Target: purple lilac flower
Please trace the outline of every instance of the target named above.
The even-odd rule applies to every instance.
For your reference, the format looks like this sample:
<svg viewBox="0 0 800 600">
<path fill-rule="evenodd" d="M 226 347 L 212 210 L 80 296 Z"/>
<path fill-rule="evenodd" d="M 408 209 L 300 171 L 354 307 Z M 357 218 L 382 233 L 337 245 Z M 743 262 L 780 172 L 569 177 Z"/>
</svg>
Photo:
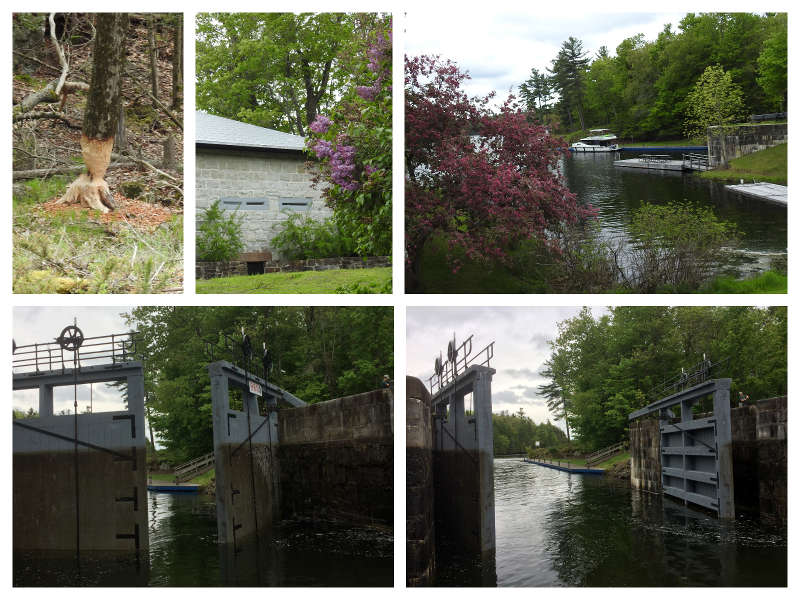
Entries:
<svg viewBox="0 0 800 600">
<path fill-rule="evenodd" d="M 318 134 L 322 134 L 326 133 L 332 123 L 330 119 L 323 115 L 317 115 L 316 119 L 311 124 L 309 127 L 313 132 Z"/>
<path fill-rule="evenodd" d="M 366 166 L 365 164 L 364 170 L 369 177 L 371 175 L 378 170 L 377 169 L 371 165 L 367 164 Z"/>
<path fill-rule="evenodd" d="M 333 148 L 331 142 L 324 140 L 317 140 L 315 144 L 312 146 L 312 150 L 314 151 L 318 158 L 323 159 L 332 156 Z"/>
<path fill-rule="evenodd" d="M 369 101 L 373 100 L 377 94 L 378 90 L 377 86 L 375 84 L 372 86 L 356 86 L 356 93 L 362 98 Z"/>
</svg>

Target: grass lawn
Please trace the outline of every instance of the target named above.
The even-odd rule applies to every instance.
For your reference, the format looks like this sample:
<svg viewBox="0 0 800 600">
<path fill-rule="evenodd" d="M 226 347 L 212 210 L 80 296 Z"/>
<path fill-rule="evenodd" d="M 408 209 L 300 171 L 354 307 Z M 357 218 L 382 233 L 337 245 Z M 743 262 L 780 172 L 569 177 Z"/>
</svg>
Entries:
<svg viewBox="0 0 800 600">
<path fill-rule="evenodd" d="M 755 181 L 786 185 L 788 181 L 787 169 L 788 161 L 788 144 L 782 144 L 756 152 L 730 161 L 728 169 L 717 169 L 701 173 L 700 177 L 708 179 L 731 181 L 738 183 L 741 178 L 746 184 Z"/>
<path fill-rule="evenodd" d="M 603 462 L 593 466 L 592 468 L 601 469 L 606 469 L 610 467 L 619 463 L 630 461 L 631 455 L 629 451 L 615 456 Z"/>
<path fill-rule="evenodd" d="M 293 293 L 298 294 L 341 293 L 391 293 L 392 267 L 378 267 L 380 268 L 292 272 L 225 277 L 197 281 L 197 293 L 230 293 L 263 294 Z"/>
<path fill-rule="evenodd" d="M 174 483 L 174 473 L 158 473 L 148 472 L 148 480 L 155 482 Z M 211 470 L 196 477 L 188 481 L 187 483 L 206 485 L 215 477 L 215 469 L 211 469 Z"/>
</svg>

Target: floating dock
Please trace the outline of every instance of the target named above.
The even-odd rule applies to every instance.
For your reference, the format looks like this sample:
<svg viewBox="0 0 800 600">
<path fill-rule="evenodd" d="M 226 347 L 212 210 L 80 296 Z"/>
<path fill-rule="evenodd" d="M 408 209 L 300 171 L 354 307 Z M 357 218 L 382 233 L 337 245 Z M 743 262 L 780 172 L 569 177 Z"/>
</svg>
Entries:
<svg viewBox="0 0 800 600">
<path fill-rule="evenodd" d="M 750 183 L 748 184 L 725 185 L 726 189 L 743 194 L 743 195 L 756 198 L 770 202 L 783 205 L 788 205 L 788 186 L 769 183 Z"/>
<path fill-rule="evenodd" d="M 619 148 L 619 151 L 634 152 L 638 151 L 643 152 L 707 152 L 707 146 L 661 146 L 647 147 L 641 146 L 643 147 L 623 147 Z"/>
<path fill-rule="evenodd" d="M 603 469 L 599 469 L 586 467 L 576 467 L 570 466 L 567 462 L 567 466 L 534 460 L 526 458 L 522 460 L 524 462 L 534 464 L 566 472 L 578 474 L 598 474 L 602 475 L 605 471 Z"/>
<path fill-rule="evenodd" d="M 150 491 L 164 493 L 199 493 L 199 484 L 180 483 L 176 484 L 156 483 L 154 484 L 147 484 L 147 490 Z"/>
<path fill-rule="evenodd" d="M 631 168 L 666 171 L 681 171 L 688 170 L 684 165 L 684 161 L 680 160 L 671 160 L 647 161 L 637 158 L 633 159 L 614 160 L 614 166 Z"/>
</svg>

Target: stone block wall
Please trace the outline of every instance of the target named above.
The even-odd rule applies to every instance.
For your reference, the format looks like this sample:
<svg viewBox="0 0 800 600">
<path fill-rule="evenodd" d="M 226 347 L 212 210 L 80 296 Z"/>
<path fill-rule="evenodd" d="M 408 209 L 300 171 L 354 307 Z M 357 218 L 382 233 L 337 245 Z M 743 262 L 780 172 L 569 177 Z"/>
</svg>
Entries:
<svg viewBox="0 0 800 600">
<path fill-rule="evenodd" d="M 434 574 L 435 560 L 434 499 L 433 473 L 431 397 L 424 385 L 418 378 L 406 376 L 406 570 L 406 581 L 408 587 L 430 585 Z"/>
<path fill-rule="evenodd" d="M 268 260 L 255 262 L 263 262 L 263 273 L 286 272 L 319 271 L 338 269 L 352 269 L 386 267 L 391 267 L 391 256 L 379 256 L 377 257 L 342 257 L 288 261 L 278 261 Z M 206 279 L 248 274 L 248 262 L 254 262 L 247 260 L 239 260 L 235 261 L 205 262 L 196 262 L 196 279 Z"/>
<path fill-rule="evenodd" d="M 393 523 L 393 396 L 390 390 L 379 390 L 296 408 L 282 410 L 278 412 L 279 452 L 282 512 L 284 517 L 299 516 L 329 519 L 345 519 L 352 522 L 391 527 Z"/>
<path fill-rule="evenodd" d="M 265 200 L 264 208 L 239 210 L 239 214 L 243 215 L 242 228 L 246 252 L 275 252 L 270 242 L 281 229 L 279 225 L 287 220 L 293 212 L 281 211 L 280 198 L 312 199 L 310 209 L 300 213 L 321 221 L 333 214 L 326 205 L 319 189 L 313 187 L 312 180 L 314 174 L 306 165 L 307 157 L 299 152 L 274 152 L 214 149 L 198 147 L 196 157 L 196 197 L 198 223 L 202 217 L 202 210 L 221 198 L 237 198 L 255 200 Z"/>
<path fill-rule="evenodd" d="M 787 396 L 760 400 L 753 405 L 732 409 L 732 430 L 734 457 L 734 473 L 737 510 L 757 511 L 763 519 L 778 523 L 787 523 Z"/>
<path fill-rule="evenodd" d="M 662 491 L 660 435 L 659 420 L 654 418 L 642 418 L 630 424 L 631 474 L 631 485 L 636 489 L 659 493 Z"/>
<path fill-rule="evenodd" d="M 718 167 L 721 161 L 723 143 L 728 161 L 761 150 L 784 143 L 788 142 L 788 124 L 760 124 L 758 125 L 744 125 L 725 131 L 724 135 L 719 134 L 719 127 L 709 127 L 707 139 L 709 151 L 709 161 L 711 167 Z"/>
</svg>

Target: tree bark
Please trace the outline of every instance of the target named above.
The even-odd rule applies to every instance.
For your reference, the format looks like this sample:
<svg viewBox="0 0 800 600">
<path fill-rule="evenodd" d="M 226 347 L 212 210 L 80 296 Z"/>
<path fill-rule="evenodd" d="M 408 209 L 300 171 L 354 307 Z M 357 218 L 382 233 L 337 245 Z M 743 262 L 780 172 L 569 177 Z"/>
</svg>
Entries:
<svg viewBox="0 0 800 600">
<path fill-rule="evenodd" d="M 180 110 L 182 106 L 183 96 L 183 15 L 179 13 L 177 16 L 177 23 L 175 26 L 172 62 L 172 97 L 171 108 L 174 110 Z"/>
<path fill-rule="evenodd" d="M 124 68 L 128 13 L 99 13 L 96 18 L 96 35 L 93 51 L 93 66 L 82 130 L 81 147 L 87 172 L 79 176 L 70 186 L 59 202 L 69 204 L 81 204 L 105 213 L 114 208 L 113 197 L 104 177 L 109 164 L 119 118 L 121 97 L 121 81 Z"/>
<path fill-rule="evenodd" d="M 150 66 L 151 89 L 154 97 L 158 98 L 160 94 L 159 84 L 158 61 L 158 51 L 156 46 L 155 31 L 155 20 L 154 15 L 150 14 L 148 20 L 148 42 Z"/>
</svg>

